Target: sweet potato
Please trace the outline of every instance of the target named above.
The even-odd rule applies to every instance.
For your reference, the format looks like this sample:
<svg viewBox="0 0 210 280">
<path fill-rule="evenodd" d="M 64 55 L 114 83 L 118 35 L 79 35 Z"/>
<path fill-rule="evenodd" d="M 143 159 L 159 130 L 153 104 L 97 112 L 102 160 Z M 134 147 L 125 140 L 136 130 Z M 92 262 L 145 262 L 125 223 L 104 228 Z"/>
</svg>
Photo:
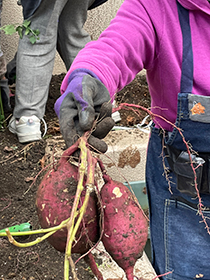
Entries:
<svg viewBox="0 0 210 280">
<path fill-rule="evenodd" d="M 55 226 L 59 224 L 64 220 L 70 217 L 71 210 L 78 181 L 78 168 L 67 161 L 69 160 L 68 150 L 63 155 L 58 165 L 57 170 L 53 169 L 46 173 L 37 191 L 36 206 L 40 224 L 42 228 L 47 228 Z M 90 249 L 89 241 L 96 243 L 99 237 L 98 226 L 98 213 L 95 193 L 90 196 L 88 207 L 83 219 L 83 225 L 81 225 L 76 236 L 77 241 L 72 248 L 72 253 L 80 253 L 82 254 L 86 252 Z M 66 228 L 58 231 L 48 238 L 50 244 L 59 251 L 64 252 L 66 243 L 67 233 Z M 84 199 L 85 191 L 83 191 L 81 195 L 81 201 L 79 208 L 81 207 Z M 85 179 L 84 181 L 84 187 L 85 185 Z"/>
<path fill-rule="evenodd" d="M 109 176 L 105 175 L 104 176 L 105 183 L 101 190 L 101 197 L 104 210 L 104 232 L 102 237 L 102 241 L 106 250 L 116 262 L 125 272 L 128 280 L 133 280 L 133 270 L 137 259 L 141 257 L 147 240 L 148 232 L 148 228 L 147 221 L 142 210 L 140 208 L 136 201 L 135 197 L 126 186 L 119 182 L 112 180 Z"/>
<path fill-rule="evenodd" d="M 78 168 L 70 163 L 68 162 L 69 156 L 76 149 L 68 149 L 63 155 L 57 167 L 47 172 L 43 178 L 37 192 L 36 202 L 36 206 L 40 224 L 42 228 L 46 228 L 53 227 L 60 224 L 63 221 L 70 217 L 71 211 L 75 196 L 78 180 Z M 97 242 L 99 238 L 99 233 L 97 199 L 94 191 L 90 196 L 87 209 L 83 217 L 83 220 L 77 232 L 75 241 L 72 247 L 71 253 L 76 253 L 83 254 L 89 251 L 93 244 Z M 49 243 L 58 251 L 65 252 L 67 237 L 67 229 L 65 228 L 56 232 L 48 238 Z M 103 278 L 100 272 L 97 270 L 95 262 L 90 252 L 89 252 L 85 259 L 88 263 L 98 279 L 102 280 Z M 79 209 L 83 203 L 85 192 L 85 185 L 86 177 L 84 183 L 84 190 L 81 194 L 80 201 L 78 208 Z"/>
</svg>

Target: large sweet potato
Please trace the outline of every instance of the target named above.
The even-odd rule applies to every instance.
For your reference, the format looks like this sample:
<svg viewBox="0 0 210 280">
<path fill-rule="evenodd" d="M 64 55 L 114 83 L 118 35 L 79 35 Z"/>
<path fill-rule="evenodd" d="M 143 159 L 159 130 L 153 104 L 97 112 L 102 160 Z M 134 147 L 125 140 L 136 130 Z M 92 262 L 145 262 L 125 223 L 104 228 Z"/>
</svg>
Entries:
<svg viewBox="0 0 210 280">
<path fill-rule="evenodd" d="M 64 152 L 56 169 L 53 169 L 47 172 L 40 184 L 37 192 L 36 205 L 40 224 L 42 228 L 46 228 L 53 227 L 60 224 L 63 221 L 70 217 L 78 182 L 78 168 L 68 162 L 69 157 L 78 147 L 75 145 Z M 71 253 L 83 254 L 88 253 L 85 257 L 85 261 L 89 264 L 92 271 L 96 276 L 98 280 L 103 280 L 102 275 L 98 269 L 91 252 L 88 252 L 93 245 L 99 240 L 99 229 L 98 220 L 99 222 L 97 199 L 94 192 L 90 196 L 87 208 L 76 235 L 76 239 L 72 247 Z M 65 228 L 56 232 L 48 238 L 49 243 L 58 251 L 64 252 L 66 248 L 67 234 L 67 229 Z M 85 189 L 86 177 L 83 184 L 84 190 L 81 194 L 80 202 L 78 206 L 78 210 L 82 206 L 84 199 L 86 187 Z"/>
<path fill-rule="evenodd" d="M 121 183 L 114 181 L 108 176 L 104 175 L 105 184 L 101 190 L 101 197 L 104 210 L 104 232 L 102 237 L 102 241 L 106 250 L 116 262 L 125 272 L 128 280 L 133 280 L 133 270 L 137 259 L 141 257 L 147 240 L 148 232 L 148 228 L 147 221 L 142 210 L 136 202 L 136 198 L 134 196 L 128 189 L 128 188 Z"/>
<path fill-rule="evenodd" d="M 57 167 L 47 172 L 40 184 L 37 192 L 36 205 L 40 224 L 42 228 L 49 228 L 58 225 L 63 221 L 70 217 L 71 212 L 78 181 L 78 168 L 68 162 L 69 156 L 69 151 L 72 152 L 71 150 L 67 150 L 63 155 Z M 90 249 L 90 242 L 95 243 L 99 238 L 98 216 L 97 201 L 95 194 L 93 193 L 90 197 L 87 209 L 83 218 L 83 223 L 81 223 L 76 236 L 76 242 L 73 244 L 72 253 L 79 253 L 83 254 Z M 67 229 L 61 229 L 48 238 L 49 243 L 56 249 L 62 252 L 66 251 L 65 250 L 67 235 Z M 79 209 L 83 202 L 85 194 L 85 189 L 81 195 L 81 200 L 79 205 Z M 85 185 L 85 179 L 84 181 L 84 187 Z"/>
</svg>

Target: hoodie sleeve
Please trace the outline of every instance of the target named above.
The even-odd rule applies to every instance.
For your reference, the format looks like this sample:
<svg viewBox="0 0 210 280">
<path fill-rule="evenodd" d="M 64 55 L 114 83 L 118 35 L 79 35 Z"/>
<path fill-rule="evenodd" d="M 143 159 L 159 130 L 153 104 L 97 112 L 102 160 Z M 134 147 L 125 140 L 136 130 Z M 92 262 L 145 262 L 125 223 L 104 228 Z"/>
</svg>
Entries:
<svg viewBox="0 0 210 280">
<path fill-rule="evenodd" d="M 83 50 L 81 50 L 75 59 L 62 84 L 61 89 L 61 93 L 64 92 L 68 84 L 68 77 L 73 70 L 80 68 L 85 68 L 95 73 L 107 88 L 112 96 L 135 78 L 136 74 L 144 68 L 151 68 L 156 55 L 156 30 L 155 32 L 153 21 L 150 15 L 151 13 L 158 17 L 157 8 L 154 3 L 160 1 L 138 0 L 125 0 L 124 2 L 118 11 L 116 17 L 111 22 L 109 26 L 101 35 L 97 41 L 93 41 L 87 44 Z"/>
</svg>

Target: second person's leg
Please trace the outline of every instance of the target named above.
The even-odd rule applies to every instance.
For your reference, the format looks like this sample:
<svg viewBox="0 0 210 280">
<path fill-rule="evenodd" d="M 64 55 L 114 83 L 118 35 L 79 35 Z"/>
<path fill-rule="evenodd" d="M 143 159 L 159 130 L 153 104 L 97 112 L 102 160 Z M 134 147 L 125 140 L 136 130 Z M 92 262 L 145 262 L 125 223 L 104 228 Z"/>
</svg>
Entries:
<svg viewBox="0 0 210 280">
<path fill-rule="evenodd" d="M 16 83 L 15 106 L 12 119 L 9 124 L 9 130 L 13 133 L 17 134 L 19 141 L 23 143 L 41 139 L 40 124 L 40 119 L 44 117 L 46 102 L 47 102 L 49 86 L 51 79 L 56 51 L 57 39 L 57 33 L 59 17 L 65 5 L 68 0 L 42 0 L 41 4 L 32 16 L 27 19 L 31 21 L 30 29 L 38 29 L 40 32 L 39 39 L 35 44 L 31 44 L 28 37 L 24 35 L 22 39 L 19 40 L 17 55 L 16 74 Z"/>
<path fill-rule="evenodd" d="M 95 0 L 86 0 L 88 1 L 80 0 L 68 0 L 61 14 L 59 19 L 58 32 L 58 40 L 57 49 L 59 53 L 65 64 L 67 70 L 70 68 L 71 64 L 79 51 L 91 40 L 90 35 L 85 31 L 83 27 L 87 19 L 87 13 L 88 9 L 92 4 Z"/>
</svg>

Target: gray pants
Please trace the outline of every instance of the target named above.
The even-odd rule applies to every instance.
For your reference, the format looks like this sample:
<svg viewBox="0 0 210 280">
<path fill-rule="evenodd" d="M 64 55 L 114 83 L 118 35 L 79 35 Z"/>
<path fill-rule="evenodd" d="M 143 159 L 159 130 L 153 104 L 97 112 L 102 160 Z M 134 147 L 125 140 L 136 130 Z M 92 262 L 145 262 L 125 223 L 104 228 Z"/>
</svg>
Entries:
<svg viewBox="0 0 210 280">
<path fill-rule="evenodd" d="M 64 62 L 67 70 L 68 70 L 78 52 L 84 47 L 86 43 L 90 41 L 90 35 L 82 28 L 87 18 L 87 12 L 88 8 L 95 0 L 42 0 L 41 4 L 35 12 L 29 19 L 31 22 L 31 29 L 39 29 L 40 33 L 40 38 L 35 44 L 31 44 L 28 37 L 24 36 L 19 41 L 17 56 L 15 107 L 13 113 L 14 117 L 19 118 L 22 116 L 28 116 L 35 115 L 39 118 L 43 117 L 45 112 L 45 108 L 48 96 L 48 92 L 53 70 L 56 51 L 56 47 Z"/>
<path fill-rule="evenodd" d="M 6 65 L 6 61 L 5 57 L 1 51 L 1 48 L 0 51 L 0 81 L 5 75 L 7 70 Z"/>
</svg>

